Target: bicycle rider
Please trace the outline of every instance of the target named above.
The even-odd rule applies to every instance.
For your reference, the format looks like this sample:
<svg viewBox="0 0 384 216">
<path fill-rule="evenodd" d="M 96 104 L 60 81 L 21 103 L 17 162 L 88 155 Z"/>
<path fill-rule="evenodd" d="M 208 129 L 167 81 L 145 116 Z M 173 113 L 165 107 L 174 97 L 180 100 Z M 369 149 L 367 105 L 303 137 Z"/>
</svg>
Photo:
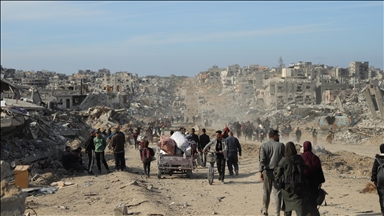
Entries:
<svg viewBox="0 0 384 216">
<path fill-rule="evenodd" d="M 227 159 L 227 145 L 225 141 L 226 140 L 222 138 L 222 132 L 223 131 L 220 130 L 216 131 L 216 138 L 215 138 L 211 141 L 204 147 L 203 152 L 204 154 L 208 149 L 210 153 L 211 152 L 216 153 L 216 159 L 217 167 L 219 174 L 219 182 L 220 180 L 223 184 L 224 183 L 225 169 L 225 163 Z M 210 148 L 213 144 L 215 148 Z"/>
</svg>

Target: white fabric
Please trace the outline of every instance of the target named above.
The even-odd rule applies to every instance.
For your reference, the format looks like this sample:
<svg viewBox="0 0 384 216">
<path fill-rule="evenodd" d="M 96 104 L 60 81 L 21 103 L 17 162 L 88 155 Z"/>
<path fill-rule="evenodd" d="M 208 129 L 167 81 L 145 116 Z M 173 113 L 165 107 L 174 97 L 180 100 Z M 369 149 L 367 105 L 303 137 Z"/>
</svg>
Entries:
<svg viewBox="0 0 384 216">
<path fill-rule="evenodd" d="M 179 148 L 184 151 L 185 149 L 189 147 L 188 141 L 184 135 L 181 132 L 177 131 L 170 137 L 170 138 L 174 140 L 176 143 L 178 147 Z"/>
<path fill-rule="evenodd" d="M 160 154 L 165 155 L 169 154 L 165 152 L 166 151 L 160 150 L 160 152 L 159 150 Z"/>
</svg>

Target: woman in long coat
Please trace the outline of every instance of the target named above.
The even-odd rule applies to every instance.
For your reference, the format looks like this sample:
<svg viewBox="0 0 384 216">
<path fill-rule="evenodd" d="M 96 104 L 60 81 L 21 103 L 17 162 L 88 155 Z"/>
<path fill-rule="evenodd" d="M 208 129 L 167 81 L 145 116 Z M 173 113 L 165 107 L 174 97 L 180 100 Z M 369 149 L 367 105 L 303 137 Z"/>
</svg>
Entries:
<svg viewBox="0 0 384 216">
<path fill-rule="evenodd" d="M 304 170 L 304 173 L 307 178 L 309 183 L 308 188 L 307 200 L 308 202 L 308 209 L 311 214 L 311 216 L 320 216 L 320 214 L 317 208 L 317 201 L 319 194 L 319 189 L 325 181 L 325 179 L 321 164 L 319 157 L 312 153 L 312 146 L 311 142 L 307 141 L 303 143 L 303 147 L 304 153 L 301 155 L 307 167 L 308 168 Z"/>
<path fill-rule="evenodd" d="M 286 190 L 286 187 L 281 189 L 283 201 L 282 211 L 283 210 L 285 216 L 291 216 L 293 211 L 295 210 L 297 216 L 305 216 L 307 212 L 306 207 L 305 209 L 306 204 L 305 199 L 307 194 L 305 193 L 299 195 L 290 190 Z M 297 155 L 297 151 L 295 145 L 291 142 L 287 142 L 285 148 L 284 157 L 280 161 L 276 170 L 276 174 L 275 179 L 279 179 L 283 174 L 285 179 L 287 179 L 290 169 L 295 161 L 298 161 L 300 165 L 300 169 L 304 171 L 306 167 L 304 161 L 300 155 Z"/>
</svg>

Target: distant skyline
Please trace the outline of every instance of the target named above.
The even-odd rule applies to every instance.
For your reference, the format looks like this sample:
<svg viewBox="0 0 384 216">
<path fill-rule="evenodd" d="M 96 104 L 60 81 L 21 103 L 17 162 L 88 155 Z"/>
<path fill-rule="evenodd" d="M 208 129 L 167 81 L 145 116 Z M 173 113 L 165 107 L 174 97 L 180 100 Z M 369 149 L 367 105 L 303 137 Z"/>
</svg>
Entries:
<svg viewBox="0 0 384 216">
<path fill-rule="evenodd" d="M 215 65 L 222 67 L 235 64 L 242 66 L 257 64 L 276 68 L 280 55 L 286 65 L 300 61 L 305 61 L 347 68 L 351 61 L 369 61 L 369 65 L 383 69 L 383 31 L 383 1 L 326 2 L 322 1 L 304 2 L 227 2 L 183 2 L 179 1 L 161 2 L 105 2 L 99 1 L 91 2 L 63 1 L 41 2 L 1 1 L 1 65 L 6 68 L 38 71 L 43 69 L 71 75 L 79 70 L 89 69 L 95 71 L 107 67 L 111 72 L 128 71 L 142 76 L 151 75 L 168 76 L 172 74 L 191 77 Z"/>
</svg>

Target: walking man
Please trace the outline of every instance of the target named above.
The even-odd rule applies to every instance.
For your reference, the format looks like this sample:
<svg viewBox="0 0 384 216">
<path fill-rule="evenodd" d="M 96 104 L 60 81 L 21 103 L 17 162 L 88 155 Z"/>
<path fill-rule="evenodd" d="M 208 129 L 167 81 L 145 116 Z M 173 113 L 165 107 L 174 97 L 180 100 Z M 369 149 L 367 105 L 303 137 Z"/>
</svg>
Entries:
<svg viewBox="0 0 384 216">
<path fill-rule="evenodd" d="M 203 151 L 204 153 L 209 149 L 210 152 L 214 152 L 216 153 L 216 157 L 217 167 L 219 174 L 219 181 L 221 181 L 224 185 L 225 164 L 227 153 L 227 147 L 226 140 L 222 138 L 222 131 L 218 130 L 217 132 L 216 130 L 216 138 L 211 141 L 204 147 Z"/>
<path fill-rule="evenodd" d="M 124 150 L 125 142 L 125 137 L 123 133 L 119 132 L 119 128 L 116 128 L 116 131 L 111 139 L 111 140 L 109 144 L 109 148 L 113 150 L 114 154 L 115 162 L 115 170 L 117 171 L 122 170 L 120 171 L 124 171 L 126 170 L 125 157 L 125 148 Z"/>
<path fill-rule="evenodd" d="M 93 175 L 92 169 L 94 164 L 95 154 L 94 150 L 95 150 L 94 142 L 93 141 L 96 135 L 96 132 L 93 130 L 91 130 L 90 133 L 90 137 L 86 140 L 85 145 L 85 151 L 88 156 L 88 169 L 89 174 Z"/>
<path fill-rule="evenodd" d="M 299 127 L 297 127 L 296 133 L 296 137 L 297 143 L 300 143 L 300 141 L 302 133 Z"/>
<path fill-rule="evenodd" d="M 275 180 L 273 170 L 277 167 L 279 162 L 283 156 L 285 148 L 284 144 L 279 142 L 279 131 L 275 130 L 270 130 L 269 135 L 270 140 L 265 143 L 261 144 L 260 150 L 259 161 L 260 165 L 259 169 L 260 173 L 260 181 L 263 182 L 263 207 L 262 211 L 263 215 L 268 215 L 268 209 L 270 201 L 270 197 L 272 190 L 274 195 L 275 215 L 280 215 L 281 203 L 282 196 L 281 195 L 281 189 Z"/>
<path fill-rule="evenodd" d="M 191 138 L 194 142 L 195 140 L 195 142 L 197 146 L 197 148 L 200 144 L 198 135 L 195 134 L 195 130 L 193 127 L 191 130 Z M 195 152 L 197 150 L 195 149 L 194 149 Z M 196 146 L 194 147 L 196 148 Z"/>
<path fill-rule="evenodd" d="M 199 142 L 200 140 L 198 148 L 200 155 L 201 159 L 202 157 L 203 167 L 206 167 L 206 158 L 207 152 L 203 153 L 202 151 L 205 147 L 210 141 L 210 139 L 208 135 L 206 135 L 206 130 L 204 127 L 202 130 L 202 135 L 200 135 Z"/>
<path fill-rule="evenodd" d="M 317 133 L 316 129 L 313 129 L 312 135 L 313 141 L 313 145 L 317 145 Z"/>
<path fill-rule="evenodd" d="M 231 131 L 229 132 L 229 136 L 226 140 L 228 148 L 228 152 L 227 156 L 228 160 L 227 163 L 230 176 L 234 176 L 233 169 L 234 168 L 236 177 L 238 174 L 239 169 L 238 164 L 238 154 L 241 158 L 242 151 L 241 146 L 238 139 L 237 138 L 233 136 L 233 132 Z"/>
<path fill-rule="evenodd" d="M 93 141 L 95 146 L 95 151 L 97 167 L 98 167 L 99 174 L 101 174 L 101 167 L 100 160 L 101 160 L 105 167 L 108 173 L 110 172 L 107 164 L 105 159 L 105 155 L 104 151 L 107 145 L 106 142 L 105 138 L 102 136 L 100 131 L 96 131 L 96 136 Z"/>
</svg>

